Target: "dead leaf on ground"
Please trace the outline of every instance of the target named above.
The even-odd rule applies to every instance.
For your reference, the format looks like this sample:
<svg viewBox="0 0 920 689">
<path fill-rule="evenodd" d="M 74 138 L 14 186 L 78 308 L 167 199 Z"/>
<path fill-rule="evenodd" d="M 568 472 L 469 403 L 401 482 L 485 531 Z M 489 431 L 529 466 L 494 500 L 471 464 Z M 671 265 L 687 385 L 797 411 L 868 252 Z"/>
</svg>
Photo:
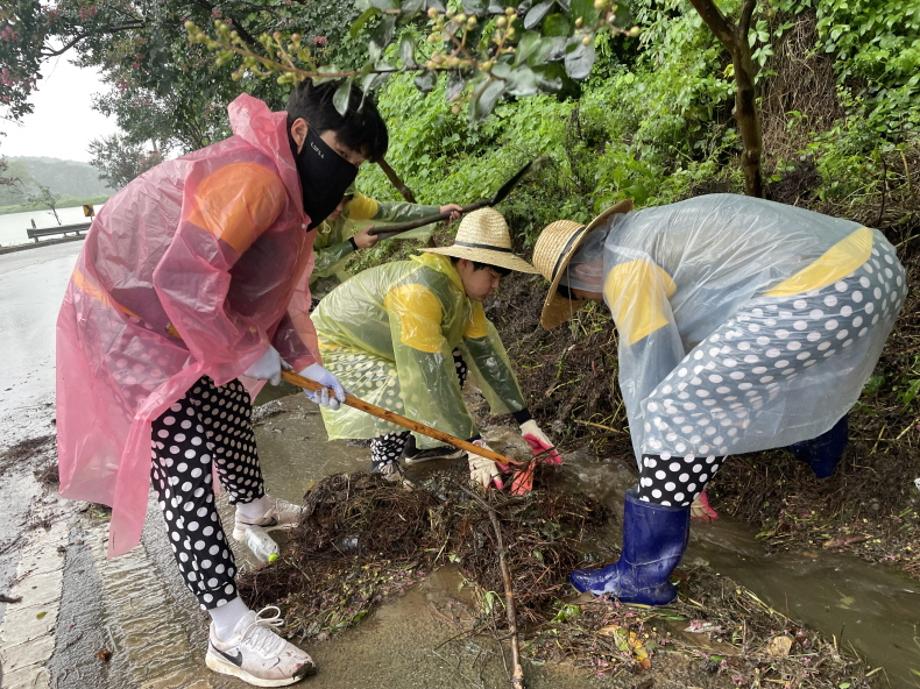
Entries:
<svg viewBox="0 0 920 689">
<path fill-rule="evenodd" d="M 794 641 L 791 637 L 784 635 L 773 637 L 766 647 L 767 654 L 774 658 L 783 658 L 789 655 L 794 642 Z"/>
</svg>

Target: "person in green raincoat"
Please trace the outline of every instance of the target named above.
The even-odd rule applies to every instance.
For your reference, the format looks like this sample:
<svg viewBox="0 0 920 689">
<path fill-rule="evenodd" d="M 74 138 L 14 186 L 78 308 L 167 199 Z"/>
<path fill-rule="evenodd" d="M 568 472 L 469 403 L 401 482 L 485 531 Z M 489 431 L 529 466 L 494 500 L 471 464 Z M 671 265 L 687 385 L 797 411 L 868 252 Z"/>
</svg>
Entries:
<svg viewBox="0 0 920 689">
<path fill-rule="evenodd" d="M 353 184 L 346 192 L 338 207 L 318 228 L 314 244 L 315 265 L 309 278 L 311 292 L 316 300 L 348 278 L 351 274 L 346 267 L 346 261 L 354 252 L 374 246 L 380 238 L 367 232 L 373 224 L 394 223 L 410 221 L 447 212 L 451 213 L 450 220 L 457 220 L 461 206 L 452 203 L 443 205 L 423 205 L 404 202 L 381 202 L 357 191 Z"/>
<path fill-rule="evenodd" d="M 355 396 L 456 436 L 485 445 L 462 399 L 461 388 L 469 369 L 494 414 L 512 414 L 520 426 L 522 435 L 535 453 L 544 453 L 550 463 L 562 462 L 549 439 L 531 417 L 503 345 L 493 324 L 485 316 L 482 303 L 499 285 L 501 278 L 513 270 L 534 274 L 532 265 L 512 253 L 509 229 L 502 215 L 490 207 L 469 214 L 461 222 L 453 246 L 425 250 L 421 255 L 364 270 L 327 294 L 312 314 L 324 363 Z M 400 459 L 411 435 L 394 425 L 347 406 L 322 415 L 329 439 L 371 439 L 372 470 L 387 476 L 398 476 Z M 471 453 L 467 456 L 471 479 L 478 485 L 503 487 L 499 468 L 491 461 Z M 436 446 L 426 437 L 418 437 L 416 452 L 406 456 L 407 463 L 448 456 L 454 451 Z"/>
</svg>

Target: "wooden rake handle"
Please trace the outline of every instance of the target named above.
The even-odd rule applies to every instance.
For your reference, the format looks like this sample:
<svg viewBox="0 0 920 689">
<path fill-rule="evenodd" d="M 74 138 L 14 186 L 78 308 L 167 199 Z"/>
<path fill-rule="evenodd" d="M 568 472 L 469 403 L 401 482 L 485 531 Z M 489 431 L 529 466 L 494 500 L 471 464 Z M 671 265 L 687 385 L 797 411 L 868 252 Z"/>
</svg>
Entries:
<svg viewBox="0 0 920 689">
<path fill-rule="evenodd" d="M 522 462 L 503 455 L 485 447 L 481 447 L 475 444 L 391 411 L 365 401 L 346 392 L 345 404 L 352 407 L 394 424 L 486 458 L 499 463 L 520 467 L 528 466 L 529 462 Z M 319 391 L 325 387 L 319 383 L 301 376 L 291 371 L 282 371 L 282 378 L 295 386 L 312 391 Z"/>
</svg>

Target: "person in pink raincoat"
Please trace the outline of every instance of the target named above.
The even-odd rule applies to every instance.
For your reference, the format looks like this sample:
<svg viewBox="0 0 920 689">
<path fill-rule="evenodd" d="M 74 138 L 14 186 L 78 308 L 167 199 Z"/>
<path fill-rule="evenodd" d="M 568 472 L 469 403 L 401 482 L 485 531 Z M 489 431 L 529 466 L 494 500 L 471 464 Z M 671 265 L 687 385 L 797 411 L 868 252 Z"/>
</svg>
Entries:
<svg viewBox="0 0 920 689">
<path fill-rule="evenodd" d="M 68 286 L 57 322 L 57 425 L 61 491 L 64 496 L 112 506 L 109 555 L 122 554 L 139 542 L 151 484 L 155 490 L 182 578 L 212 619 L 206 662 L 209 668 L 263 686 L 288 685 L 316 671 L 311 657 L 273 632 L 281 612 L 272 605 L 256 614 L 237 596 L 234 559 L 215 507 L 212 480 L 213 468 L 236 508 L 233 537 L 244 541 L 261 529 L 296 524 L 301 510 L 265 494 L 250 416 L 252 399 L 238 377 L 279 381 L 282 362 L 336 391 L 311 397 L 318 403 L 336 408 L 345 395 L 337 379 L 321 366 L 309 324 L 299 323 L 301 335 L 286 311 L 298 277 L 312 269 L 313 229 L 334 210 L 364 160 L 380 160 L 388 145 L 387 130 L 372 100 L 354 89 L 344 116 L 331 103 L 337 84 L 305 83 L 293 90 L 285 112 L 271 112 L 264 102 L 243 94 L 229 106 L 232 137 L 151 169 L 111 198 L 94 220 Z"/>
</svg>

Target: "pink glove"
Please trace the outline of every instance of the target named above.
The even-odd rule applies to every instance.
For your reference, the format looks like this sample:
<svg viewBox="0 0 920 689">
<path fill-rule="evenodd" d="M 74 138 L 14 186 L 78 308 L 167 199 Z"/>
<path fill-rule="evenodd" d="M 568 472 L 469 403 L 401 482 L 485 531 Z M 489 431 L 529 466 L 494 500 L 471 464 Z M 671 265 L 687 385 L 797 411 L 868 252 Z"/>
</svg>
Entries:
<svg viewBox="0 0 920 689">
<path fill-rule="evenodd" d="M 713 521 L 719 519 L 719 514 L 711 507 L 705 490 L 696 496 L 691 505 L 691 518 L 696 520 Z"/>
<path fill-rule="evenodd" d="M 562 465 L 563 459 L 550 440 L 540 428 L 535 420 L 531 419 L 520 425 L 522 436 L 530 447 L 534 455 L 541 455 L 541 461 L 547 464 L 556 465 Z"/>
</svg>

